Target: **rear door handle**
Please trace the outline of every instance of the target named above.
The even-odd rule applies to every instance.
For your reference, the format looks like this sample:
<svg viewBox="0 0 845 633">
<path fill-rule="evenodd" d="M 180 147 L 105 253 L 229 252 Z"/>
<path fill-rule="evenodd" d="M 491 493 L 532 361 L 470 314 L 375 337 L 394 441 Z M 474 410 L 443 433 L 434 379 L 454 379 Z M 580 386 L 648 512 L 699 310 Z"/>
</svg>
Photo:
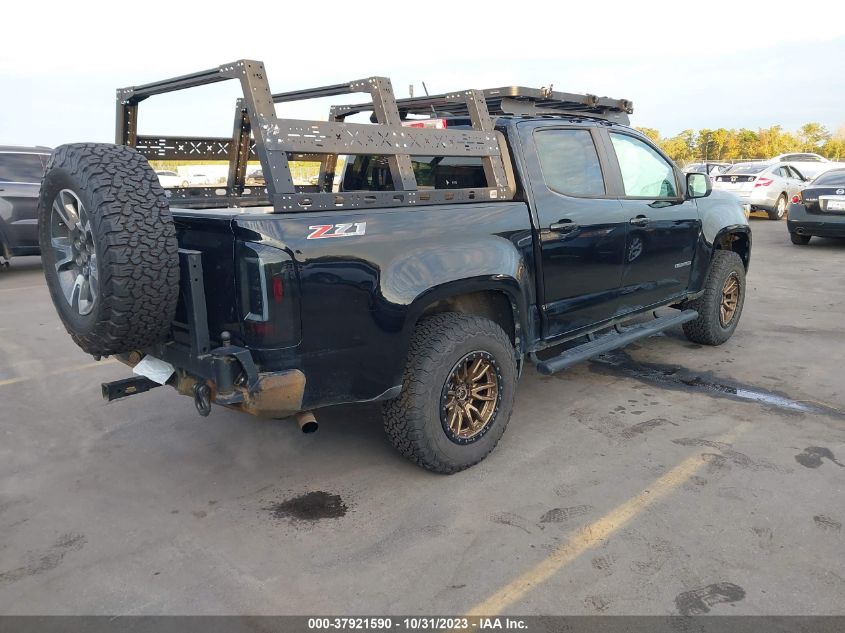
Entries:
<svg viewBox="0 0 845 633">
<path fill-rule="evenodd" d="M 643 226 L 649 224 L 649 218 L 643 215 L 639 215 L 629 220 L 630 224 L 634 225 Z"/>
<path fill-rule="evenodd" d="M 576 224 L 569 220 L 565 221 L 557 222 L 550 225 L 549 230 L 563 234 L 571 233 L 580 227 Z"/>
</svg>

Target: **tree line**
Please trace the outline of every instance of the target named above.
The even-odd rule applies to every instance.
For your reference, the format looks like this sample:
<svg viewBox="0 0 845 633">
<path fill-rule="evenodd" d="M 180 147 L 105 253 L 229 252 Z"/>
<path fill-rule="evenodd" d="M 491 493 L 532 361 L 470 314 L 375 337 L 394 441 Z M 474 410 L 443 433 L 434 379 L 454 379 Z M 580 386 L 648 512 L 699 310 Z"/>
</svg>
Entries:
<svg viewBox="0 0 845 633">
<path fill-rule="evenodd" d="M 663 138 L 657 129 L 644 127 L 636 128 L 659 146 L 675 161 L 682 164 L 704 160 L 737 162 L 746 159 L 766 159 L 783 153 L 802 152 L 813 152 L 834 160 L 845 158 L 845 124 L 833 133 L 819 123 L 812 122 L 804 125 L 794 132 L 787 131 L 778 125 L 756 130 L 746 129 L 703 129 L 696 131 L 687 129 L 672 137 Z"/>
</svg>

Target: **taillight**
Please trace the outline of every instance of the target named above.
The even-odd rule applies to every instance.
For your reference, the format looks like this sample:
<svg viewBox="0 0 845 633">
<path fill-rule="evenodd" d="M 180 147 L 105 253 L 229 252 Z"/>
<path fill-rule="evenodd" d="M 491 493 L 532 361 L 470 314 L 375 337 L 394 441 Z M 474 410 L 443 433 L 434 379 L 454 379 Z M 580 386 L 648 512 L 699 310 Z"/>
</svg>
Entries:
<svg viewBox="0 0 845 633">
<path fill-rule="evenodd" d="M 791 202 L 795 204 L 798 204 L 802 202 L 802 199 L 800 194 L 796 194 L 791 198 Z"/>
<path fill-rule="evenodd" d="M 238 242 L 236 257 L 238 268 L 237 284 L 240 292 L 239 305 L 245 343 L 255 347 L 278 348 L 296 345 L 301 337 L 298 316 L 298 288 L 293 260 L 286 251 L 265 244 L 250 242 Z"/>
<path fill-rule="evenodd" d="M 274 300 L 276 304 L 281 304 L 284 294 L 284 289 L 283 276 L 277 273 L 272 280 L 272 291 Z"/>
<path fill-rule="evenodd" d="M 448 124 L 446 119 L 433 119 L 408 120 L 402 123 L 403 127 L 420 128 L 447 129 Z"/>
<path fill-rule="evenodd" d="M 754 187 L 766 187 L 770 185 L 774 182 L 771 178 L 760 177 L 755 184 Z"/>
</svg>

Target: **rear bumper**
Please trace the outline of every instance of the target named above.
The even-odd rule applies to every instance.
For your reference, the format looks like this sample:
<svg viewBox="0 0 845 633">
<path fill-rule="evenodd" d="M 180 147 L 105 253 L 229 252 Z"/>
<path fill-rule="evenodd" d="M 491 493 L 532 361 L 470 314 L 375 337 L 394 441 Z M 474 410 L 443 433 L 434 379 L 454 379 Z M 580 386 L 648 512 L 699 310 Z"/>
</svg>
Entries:
<svg viewBox="0 0 845 633">
<path fill-rule="evenodd" d="M 807 235 L 821 237 L 845 237 L 845 217 L 842 221 L 838 222 L 812 221 L 803 221 L 787 220 L 787 227 L 790 233 L 796 233 L 802 235 Z"/>
<path fill-rule="evenodd" d="M 787 225 L 789 232 L 822 237 L 845 237 L 845 214 L 832 214 L 808 213 L 806 207 L 802 204 L 793 203 L 789 207 L 789 212 Z"/>
<path fill-rule="evenodd" d="M 775 209 L 779 193 L 778 191 L 764 189 L 755 189 L 747 191 L 726 190 L 738 197 L 743 204 L 747 204 L 752 209 L 760 209 L 770 211 Z"/>
<path fill-rule="evenodd" d="M 187 350 L 180 350 L 169 344 L 155 349 L 152 355 L 173 365 L 175 372 L 167 382 L 181 394 L 196 398 L 198 385 L 207 388 L 210 402 L 236 410 L 261 417 L 282 418 L 302 411 L 306 381 L 304 373 L 297 368 L 273 372 L 253 372 L 248 369 L 249 362 L 239 348 L 222 348 L 188 363 L 184 362 Z M 139 353 L 117 355 L 117 359 L 133 368 L 143 356 Z"/>
</svg>

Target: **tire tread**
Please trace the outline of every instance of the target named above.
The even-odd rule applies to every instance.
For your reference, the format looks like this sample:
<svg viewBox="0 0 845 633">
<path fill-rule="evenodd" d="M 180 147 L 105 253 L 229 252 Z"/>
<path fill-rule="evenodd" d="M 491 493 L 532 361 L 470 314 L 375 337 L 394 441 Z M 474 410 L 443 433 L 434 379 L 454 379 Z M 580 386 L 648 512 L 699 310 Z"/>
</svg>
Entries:
<svg viewBox="0 0 845 633">
<path fill-rule="evenodd" d="M 383 404 L 383 420 L 385 430 L 392 444 L 402 455 L 423 468 L 445 474 L 451 474 L 470 467 L 484 459 L 496 446 L 504 431 L 510 414 L 509 408 L 503 405 L 497 414 L 500 418 L 489 432 L 494 438 L 487 451 L 471 463 L 457 463 L 446 458 L 438 452 L 426 433 L 425 423 L 431 412 L 431 381 L 435 369 L 442 366 L 444 358 L 465 341 L 480 336 L 493 337 L 506 349 L 513 350 L 513 345 L 502 329 L 495 323 L 482 317 L 457 313 L 441 313 L 423 319 L 418 323 L 411 340 L 404 373 L 401 395 Z M 514 373 L 516 366 L 515 352 L 507 359 L 496 358 L 499 363 L 511 363 Z M 505 385 L 512 391 L 515 385 Z"/>
<path fill-rule="evenodd" d="M 141 349 L 164 339 L 169 335 L 179 296 L 179 264 L 176 231 L 165 193 L 148 161 L 135 150 L 124 146 L 95 143 L 80 143 L 59 146 L 48 161 L 39 201 L 39 222 L 50 222 L 53 190 L 47 186 L 53 172 L 64 171 L 93 205 L 89 211 L 97 249 L 101 304 L 96 310 L 96 323 L 82 332 L 67 320 L 60 307 L 65 300 L 56 286 L 56 279 L 48 275 L 47 279 L 54 302 L 66 328 L 77 345 L 92 355 L 108 355 Z M 50 245 L 44 243 L 46 230 L 42 232 L 42 253 Z"/>
</svg>

